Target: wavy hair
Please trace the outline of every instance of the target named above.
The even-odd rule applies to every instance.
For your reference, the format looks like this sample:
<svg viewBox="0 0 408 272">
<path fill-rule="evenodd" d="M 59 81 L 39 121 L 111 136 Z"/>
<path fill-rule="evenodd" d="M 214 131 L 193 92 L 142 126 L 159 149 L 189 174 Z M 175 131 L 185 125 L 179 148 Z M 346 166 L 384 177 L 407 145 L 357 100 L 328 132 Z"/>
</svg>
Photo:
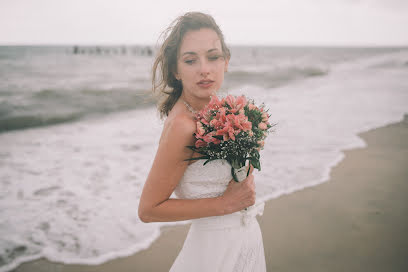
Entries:
<svg viewBox="0 0 408 272">
<path fill-rule="evenodd" d="M 217 34 L 220 40 L 223 54 L 226 59 L 230 59 L 230 49 L 225 45 L 224 37 L 219 27 L 211 15 L 199 12 L 188 12 L 174 20 L 170 25 L 161 35 L 164 41 L 159 49 L 152 68 L 152 90 L 154 94 L 158 94 L 160 98 L 158 106 L 158 110 L 162 119 L 165 115 L 166 117 L 181 95 L 183 87 L 181 81 L 177 80 L 174 75 L 177 71 L 177 62 L 178 54 L 183 38 L 188 31 L 193 31 L 205 28 L 213 29 Z"/>
</svg>

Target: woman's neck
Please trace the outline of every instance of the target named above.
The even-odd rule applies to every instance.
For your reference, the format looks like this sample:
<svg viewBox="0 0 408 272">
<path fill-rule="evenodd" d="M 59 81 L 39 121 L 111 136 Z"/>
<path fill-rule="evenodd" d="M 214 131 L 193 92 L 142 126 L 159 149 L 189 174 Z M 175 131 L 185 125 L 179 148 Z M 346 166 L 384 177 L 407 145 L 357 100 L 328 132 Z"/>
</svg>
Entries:
<svg viewBox="0 0 408 272">
<path fill-rule="evenodd" d="M 198 111 L 197 112 L 201 110 L 210 102 L 211 98 L 211 97 L 201 99 L 197 99 L 196 97 L 187 96 L 183 94 L 179 97 L 183 100 L 190 106 L 191 106 L 194 111 Z"/>
</svg>

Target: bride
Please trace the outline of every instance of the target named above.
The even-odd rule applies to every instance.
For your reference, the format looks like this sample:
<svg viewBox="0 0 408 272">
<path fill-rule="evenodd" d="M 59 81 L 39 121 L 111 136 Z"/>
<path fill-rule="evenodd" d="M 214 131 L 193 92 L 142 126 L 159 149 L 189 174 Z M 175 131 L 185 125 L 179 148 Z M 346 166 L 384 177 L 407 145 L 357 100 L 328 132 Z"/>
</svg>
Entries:
<svg viewBox="0 0 408 272">
<path fill-rule="evenodd" d="M 164 32 L 165 38 L 153 66 L 153 90 L 162 92 L 165 97 L 159 107 L 160 115 L 166 118 L 155 158 L 144 186 L 139 205 L 138 213 L 141 220 L 146 223 L 153 222 L 193 220 L 182 249 L 171 267 L 171 272 L 210 271 L 234 272 L 239 271 L 266 271 L 264 251 L 261 231 L 255 216 L 263 212 L 263 203 L 255 203 L 255 185 L 251 167 L 249 176 L 241 183 L 233 181 L 230 171 L 231 167 L 226 160 L 215 160 L 203 166 L 203 160 L 186 161 L 186 159 L 201 156 L 185 147 L 194 145 L 195 139 L 193 134 L 196 130 L 194 114 L 205 106 L 221 87 L 230 58 L 230 53 L 224 41 L 223 34 L 211 16 L 197 12 L 189 12 L 177 18 L 169 28 Z M 173 192 L 177 195 L 176 199 L 170 197 Z"/>
</svg>

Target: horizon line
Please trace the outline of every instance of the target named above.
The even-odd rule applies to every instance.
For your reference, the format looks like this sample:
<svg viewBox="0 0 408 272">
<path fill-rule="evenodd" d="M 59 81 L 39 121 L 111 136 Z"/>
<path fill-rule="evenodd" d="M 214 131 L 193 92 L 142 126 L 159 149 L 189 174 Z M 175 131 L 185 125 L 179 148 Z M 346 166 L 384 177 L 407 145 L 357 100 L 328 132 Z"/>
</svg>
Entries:
<svg viewBox="0 0 408 272">
<path fill-rule="evenodd" d="M 302 44 L 278 43 L 230 43 L 226 46 L 231 47 L 249 46 L 258 47 L 317 47 L 328 48 L 326 47 L 335 48 L 408 48 L 408 44 L 312 44 L 308 43 Z M 117 47 L 126 46 L 150 46 L 154 48 L 158 44 L 150 43 L 132 43 L 128 42 L 120 43 L 108 43 L 104 42 L 98 43 L 46 43 L 48 42 L 40 43 L 6 43 L 0 42 L 0 47 L 3 46 L 89 46 L 113 46 Z"/>
</svg>

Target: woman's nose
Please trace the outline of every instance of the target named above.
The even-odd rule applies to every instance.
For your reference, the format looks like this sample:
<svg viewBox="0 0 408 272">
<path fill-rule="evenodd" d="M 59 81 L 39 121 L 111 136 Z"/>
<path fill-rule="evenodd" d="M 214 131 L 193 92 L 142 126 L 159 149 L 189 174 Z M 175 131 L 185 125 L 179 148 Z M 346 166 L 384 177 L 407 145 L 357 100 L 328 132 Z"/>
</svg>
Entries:
<svg viewBox="0 0 408 272">
<path fill-rule="evenodd" d="M 205 75 L 209 74 L 210 70 L 210 66 L 207 60 L 204 60 L 200 61 L 200 74 Z"/>
</svg>

